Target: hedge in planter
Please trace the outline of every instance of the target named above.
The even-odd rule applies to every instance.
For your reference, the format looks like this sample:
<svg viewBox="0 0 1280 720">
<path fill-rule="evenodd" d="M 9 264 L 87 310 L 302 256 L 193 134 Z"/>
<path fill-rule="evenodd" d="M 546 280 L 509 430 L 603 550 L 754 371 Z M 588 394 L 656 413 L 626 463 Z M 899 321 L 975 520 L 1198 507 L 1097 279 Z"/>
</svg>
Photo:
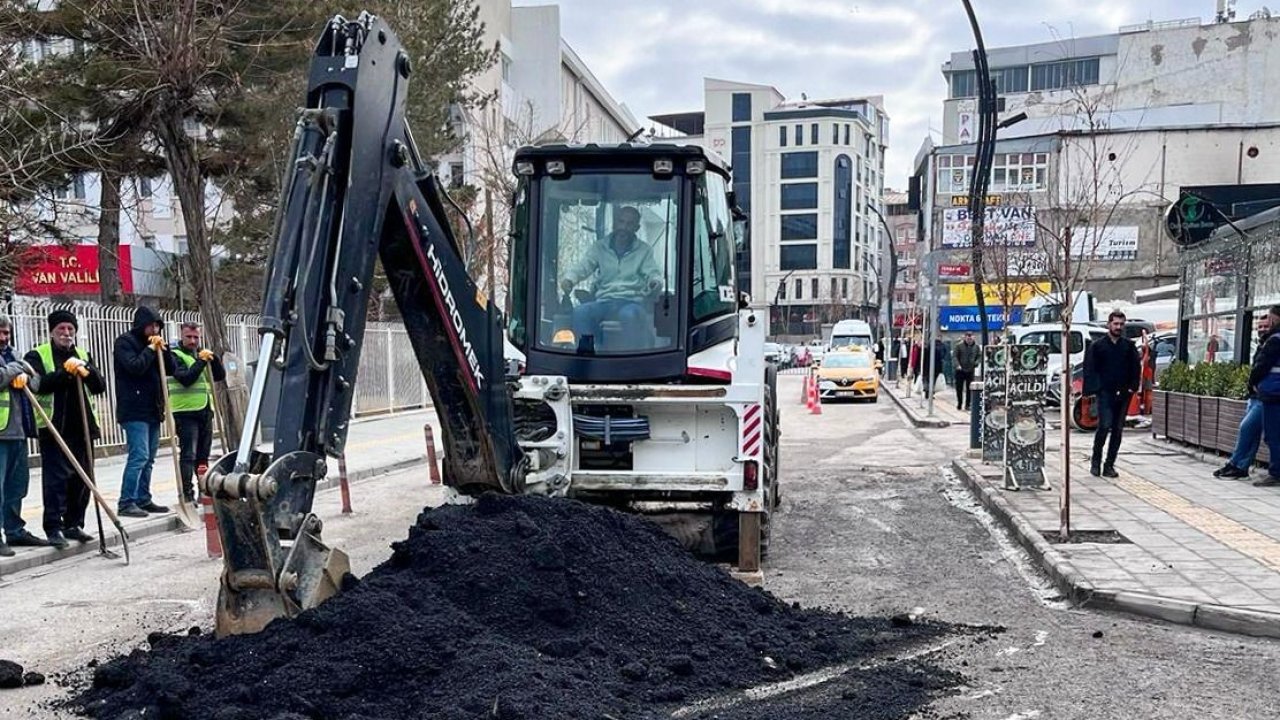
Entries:
<svg viewBox="0 0 1280 720">
<path fill-rule="evenodd" d="M 1157 401 L 1156 415 L 1163 413 L 1164 434 L 1167 438 L 1218 451 L 1230 452 L 1234 447 L 1238 425 L 1244 409 L 1242 400 L 1247 389 L 1248 368 L 1234 363 L 1202 363 L 1193 367 L 1181 362 L 1174 362 L 1160 377 L 1160 397 Z M 1160 411 L 1161 401 L 1167 407 Z"/>
</svg>

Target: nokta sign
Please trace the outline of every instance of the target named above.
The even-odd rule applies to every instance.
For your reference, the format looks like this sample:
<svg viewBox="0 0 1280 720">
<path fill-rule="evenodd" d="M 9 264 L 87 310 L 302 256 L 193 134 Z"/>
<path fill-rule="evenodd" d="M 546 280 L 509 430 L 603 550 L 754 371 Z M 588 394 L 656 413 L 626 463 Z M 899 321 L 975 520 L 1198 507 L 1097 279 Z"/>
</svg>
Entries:
<svg viewBox="0 0 1280 720">
<path fill-rule="evenodd" d="M 944 306 L 939 308 L 939 325 L 941 330 L 948 331 L 981 330 L 981 326 L 977 306 Z M 1000 330 L 1007 324 L 1003 307 L 988 305 L 986 309 L 987 323 L 988 330 Z M 1021 323 L 1023 308 L 1019 306 L 1011 308 L 1012 324 Z"/>
<path fill-rule="evenodd" d="M 29 247 L 24 251 L 18 270 L 15 286 L 17 294 L 37 296 L 82 295 L 97 295 L 100 291 L 98 245 L 43 245 Z M 130 246 L 122 244 L 118 249 L 118 270 L 122 291 L 126 293 L 133 293 Z"/>
</svg>

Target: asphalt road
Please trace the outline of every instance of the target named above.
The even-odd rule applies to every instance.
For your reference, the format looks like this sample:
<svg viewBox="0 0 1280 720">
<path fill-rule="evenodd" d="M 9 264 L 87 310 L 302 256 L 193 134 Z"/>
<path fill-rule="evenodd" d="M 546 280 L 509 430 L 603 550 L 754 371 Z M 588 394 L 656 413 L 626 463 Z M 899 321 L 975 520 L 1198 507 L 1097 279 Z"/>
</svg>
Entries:
<svg viewBox="0 0 1280 720">
<path fill-rule="evenodd" d="M 942 469 L 960 451 L 906 425 L 888 399 L 876 404 L 826 404 L 822 417 L 810 417 L 799 403 L 799 377 L 783 376 L 780 391 L 783 415 L 783 499 L 765 575 L 766 588 L 783 598 L 860 614 L 888 615 L 914 611 L 931 620 L 1002 628 L 996 632 L 957 635 L 944 647 L 895 648 L 879 661 L 882 666 L 919 657 L 967 679 L 960 691 L 936 700 L 916 718 L 987 720 L 1275 717 L 1280 695 L 1274 676 L 1280 644 L 1066 607 L 1020 553 L 996 531 L 960 485 Z M 55 673 L 143 645 L 147 632 L 210 624 L 220 562 L 204 559 L 202 533 L 157 537 L 137 544 L 130 568 L 90 555 L 0 580 L 0 655 Z M 423 485 L 422 471 L 414 469 L 355 484 L 352 491 L 356 515 L 338 516 L 336 491 L 320 494 L 316 510 L 327 519 L 325 536 L 351 553 L 354 572 L 362 573 L 387 556 L 389 543 L 400 538 L 422 505 L 439 502 L 439 491 Z M 875 686 L 875 667 L 760 700 L 760 718 L 843 717 L 801 710 L 823 706 L 822 695 Z M 46 703 L 64 692 L 57 684 L 0 693 L 0 719 L 56 717 Z"/>
<path fill-rule="evenodd" d="M 783 376 L 779 394 L 783 401 L 783 502 L 766 571 L 766 588 L 785 599 L 837 608 L 855 614 L 893 614 L 922 609 L 923 617 L 954 623 L 1000 626 L 1006 630 L 984 641 L 964 640 L 928 657 L 937 665 L 968 678 L 962 692 L 933 702 L 929 717 L 981 720 L 1183 718 L 1272 718 L 1280 705 L 1280 686 L 1274 680 L 1280 644 L 1106 613 L 1070 609 L 1016 547 L 1003 536 L 944 467 L 964 448 L 947 446 L 925 430 L 910 429 L 887 397 L 876 404 L 825 404 L 822 417 L 811 417 L 799 403 L 799 377 Z"/>
</svg>

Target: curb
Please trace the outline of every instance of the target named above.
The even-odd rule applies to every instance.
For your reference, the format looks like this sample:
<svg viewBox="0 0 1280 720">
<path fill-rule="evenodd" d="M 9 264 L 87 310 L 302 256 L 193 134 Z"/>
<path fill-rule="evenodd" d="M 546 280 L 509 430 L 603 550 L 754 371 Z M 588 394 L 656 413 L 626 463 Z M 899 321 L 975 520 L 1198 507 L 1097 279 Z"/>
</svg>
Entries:
<svg viewBox="0 0 1280 720">
<path fill-rule="evenodd" d="M 67 550 L 60 550 L 50 547 L 39 548 L 31 552 L 24 552 L 14 557 L 0 560 L 0 578 L 21 571 L 50 564 L 81 555 L 98 552 L 97 541 L 82 544 L 73 542 Z M 144 520 L 124 527 L 132 542 L 169 532 L 184 531 L 184 526 L 175 514 Z M 402 460 L 387 465 L 371 467 L 348 473 L 348 483 L 354 483 L 421 465 L 427 460 L 424 456 Z M 326 491 L 338 487 L 341 481 L 335 473 L 327 475 L 323 481 L 317 484 L 316 492 Z M 108 549 L 120 546 L 120 539 L 113 528 L 107 534 L 106 543 Z"/>
<path fill-rule="evenodd" d="M 912 407 L 885 383 L 881 383 L 881 387 L 886 395 L 890 397 L 905 414 L 914 427 L 945 428 L 951 425 L 950 421 L 920 415 L 918 410 Z"/>
<path fill-rule="evenodd" d="M 1013 509 L 998 489 L 985 482 L 970 462 L 956 458 L 951 467 L 981 503 L 1040 565 L 1058 589 L 1074 605 L 1096 609 L 1124 612 L 1148 618 L 1224 632 L 1261 637 L 1280 638 L 1280 614 L 1165 597 L 1136 591 L 1100 589 L 1089 581 L 1024 518 Z"/>
</svg>

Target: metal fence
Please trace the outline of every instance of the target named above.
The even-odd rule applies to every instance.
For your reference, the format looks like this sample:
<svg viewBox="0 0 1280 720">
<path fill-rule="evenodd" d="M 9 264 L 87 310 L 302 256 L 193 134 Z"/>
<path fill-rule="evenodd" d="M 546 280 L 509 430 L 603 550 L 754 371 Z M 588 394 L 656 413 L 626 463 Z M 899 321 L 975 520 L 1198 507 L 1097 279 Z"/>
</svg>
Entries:
<svg viewBox="0 0 1280 720">
<path fill-rule="evenodd" d="M 134 307 L 107 306 L 91 302 L 63 303 L 17 297 L 4 309 L 13 321 L 13 346 L 19 355 L 48 339 L 47 316 L 56 309 L 71 310 L 78 317 L 78 344 L 89 352 L 95 364 L 107 379 L 108 393 L 93 399 L 103 436 L 97 446 L 109 452 L 124 445 L 123 429 L 116 423 L 112 354 L 115 338 L 131 329 Z M 384 413 L 424 407 L 430 404 L 428 392 L 406 331 L 399 324 L 368 322 L 366 328 L 352 412 L 358 416 Z M 244 364 L 256 359 L 259 350 L 258 319 L 256 315 L 226 315 L 228 350 L 236 354 Z M 200 312 L 159 311 L 165 322 L 164 336 L 170 340 L 178 339 L 181 322 L 201 322 Z M 32 442 L 31 455 L 38 454 Z"/>
</svg>

